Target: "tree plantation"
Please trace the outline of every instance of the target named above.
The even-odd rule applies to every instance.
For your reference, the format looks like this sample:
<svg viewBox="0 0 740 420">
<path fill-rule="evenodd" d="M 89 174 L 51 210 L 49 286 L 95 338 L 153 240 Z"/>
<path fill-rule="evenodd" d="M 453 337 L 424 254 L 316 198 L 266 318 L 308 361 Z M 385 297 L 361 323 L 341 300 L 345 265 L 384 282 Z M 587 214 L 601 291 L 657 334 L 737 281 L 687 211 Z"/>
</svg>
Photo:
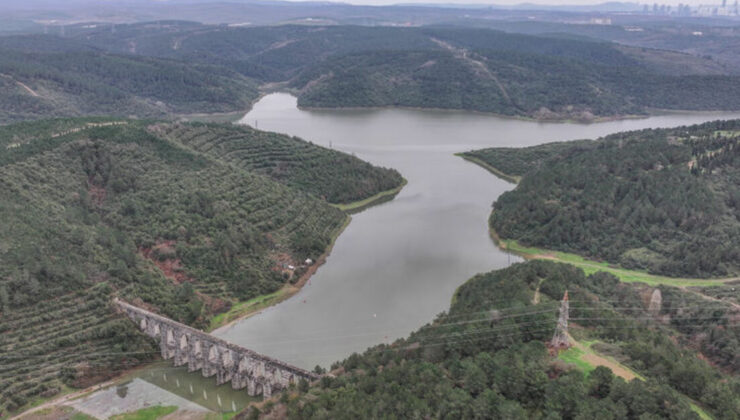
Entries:
<svg viewBox="0 0 740 420">
<path fill-rule="evenodd" d="M 347 203 L 360 200 L 397 187 L 403 182 L 400 174 L 396 170 L 379 169 L 353 156 L 319 147 L 296 138 L 290 138 L 283 135 L 251 129 L 247 127 L 207 124 L 168 124 L 157 127 L 158 132 L 162 132 L 166 137 L 203 153 L 233 164 L 239 168 L 264 174 L 278 181 L 324 198 L 331 203 Z"/>
<path fill-rule="evenodd" d="M 112 312 L 108 302 L 113 294 L 143 304 L 177 320 L 203 328 L 213 315 L 228 310 L 232 303 L 272 292 L 301 275 L 301 266 L 293 273 L 286 265 L 300 266 L 306 258 L 317 260 L 349 218 L 319 196 L 327 195 L 344 202 L 369 197 L 384 187 L 396 187 L 403 181 L 395 172 L 374 167 L 350 156 L 311 145 L 299 139 L 218 125 L 168 124 L 130 120 L 74 119 L 43 121 L 4 127 L 0 130 L 0 147 L 3 151 L 0 167 L 0 238 L 0 353 L 3 358 L 0 410 L 14 410 L 36 396 L 57 393 L 63 385 L 87 384 L 116 375 L 120 370 L 153 357 L 152 345 Z M 197 140 L 199 149 L 211 150 L 225 138 L 234 149 L 249 150 L 255 157 L 246 165 L 222 159 L 219 153 L 200 153 L 186 145 Z M 330 196 L 339 179 L 346 196 Z M 333 160 L 341 162 L 328 173 L 320 171 Z M 92 353 L 117 353 L 121 356 L 91 357 Z M 78 370 L 61 372 L 62 367 Z M 264 168 L 279 168 L 279 173 Z"/>
</svg>

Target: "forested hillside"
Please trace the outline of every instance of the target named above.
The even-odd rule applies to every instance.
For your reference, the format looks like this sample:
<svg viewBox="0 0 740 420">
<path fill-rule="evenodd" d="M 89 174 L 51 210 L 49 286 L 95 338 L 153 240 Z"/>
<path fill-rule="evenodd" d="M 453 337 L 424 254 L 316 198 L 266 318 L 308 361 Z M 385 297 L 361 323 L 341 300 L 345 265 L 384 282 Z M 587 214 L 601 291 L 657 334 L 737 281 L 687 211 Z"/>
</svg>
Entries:
<svg viewBox="0 0 740 420">
<path fill-rule="evenodd" d="M 157 23 L 108 26 L 71 26 L 66 39 L 50 36 L 19 36 L 0 38 L 0 48 L 11 52 L 5 58 L 8 76 L 3 82 L 10 98 L 6 120 L 54 110 L 51 91 L 44 102 L 40 90 L 49 84 L 66 93 L 59 101 L 68 108 L 56 111 L 65 115 L 116 109 L 132 113 L 129 101 L 145 103 L 139 114 L 160 115 L 167 113 L 232 111 L 246 108 L 255 95 L 254 86 L 261 83 L 265 90 L 289 89 L 298 95 L 300 107 L 354 107 L 401 106 L 473 110 L 545 119 L 577 119 L 582 120 L 647 113 L 650 108 L 705 110 L 740 110 L 740 76 L 725 73 L 712 61 L 683 54 L 622 46 L 610 43 L 551 35 L 532 36 L 485 29 L 436 27 L 289 26 L 237 28 L 181 22 L 161 22 Z M 122 98 L 107 90 L 101 97 L 117 98 L 117 107 L 107 102 L 87 110 L 79 97 L 94 89 L 103 90 L 97 83 L 114 86 Z M 89 74 L 74 93 L 60 88 L 57 83 L 70 77 L 69 72 Z M 48 44 L 69 52 L 63 57 L 51 53 Z M 53 74 L 36 74 L 33 69 L 50 68 Z M 18 69 L 18 54 L 28 65 Z M 173 77 L 153 78 L 164 70 Z M 16 82 L 27 84 L 38 97 Z M 116 71 L 106 70 L 114 64 Z"/>
<path fill-rule="evenodd" d="M 402 182 L 397 174 L 293 138 L 215 125 L 176 125 L 177 133 L 198 132 L 202 150 L 226 138 L 234 144 L 244 141 L 259 158 L 253 167 L 220 160 L 215 153 L 200 153 L 167 137 L 175 128 L 162 123 L 105 119 L 67 119 L 15 124 L 0 130 L 0 270 L 0 413 L 23 406 L 34 397 L 54 395 L 65 385 L 82 386 L 102 380 L 158 354 L 130 323 L 115 316 L 109 303 L 112 296 L 119 296 L 191 325 L 203 327 L 213 315 L 228 310 L 232 303 L 275 291 L 302 274 L 305 258 L 318 259 L 349 217 L 317 196 L 322 187 L 303 188 L 301 184 L 322 183 L 327 179 L 320 168 L 335 158 L 344 163 L 328 171 L 344 180 L 343 186 L 351 196 L 366 198 L 376 180 L 387 177 Z M 278 165 L 282 171 L 277 175 L 266 169 Z M 317 170 L 305 171 L 302 159 Z M 286 266 L 297 266 L 295 273 Z"/>
<path fill-rule="evenodd" d="M 739 275 L 740 266 L 740 121 L 734 120 L 670 129 L 654 129 L 614 134 L 598 140 L 573 143 L 558 143 L 519 149 L 488 149 L 465 154 L 510 175 L 524 176 L 516 189 L 499 197 L 491 218 L 491 226 L 502 238 L 515 239 L 523 244 L 576 253 L 625 266 L 667 275 L 701 277 Z"/>
<path fill-rule="evenodd" d="M 548 46 L 547 40 L 525 39 L 510 39 L 511 35 L 491 33 L 464 34 L 441 32 L 428 34 L 446 48 L 441 51 L 378 51 L 354 53 L 333 57 L 302 72 L 290 85 L 299 89 L 299 105 L 307 107 L 399 106 L 464 109 L 510 115 L 521 115 L 544 119 L 570 118 L 590 121 L 596 117 L 647 113 L 647 108 L 676 109 L 739 109 L 740 105 L 736 98 L 740 91 L 739 76 L 707 75 L 672 76 L 650 69 L 610 45 L 563 40 L 551 48 L 534 48 L 534 44 Z M 495 40 L 500 37 L 508 44 L 499 45 Z M 595 54 L 590 49 L 602 51 Z"/>
<path fill-rule="evenodd" d="M 156 132 L 197 151 L 233 164 L 239 168 L 264 174 L 276 180 L 323 198 L 332 203 L 347 203 L 364 199 L 384 191 L 396 188 L 403 182 L 401 175 L 393 169 L 380 169 L 351 155 L 313 145 L 297 138 L 253 129 L 245 126 L 235 126 L 215 124 L 161 124 L 153 128 Z"/>
<path fill-rule="evenodd" d="M 577 24 L 538 20 L 519 20 L 467 19 L 458 23 L 467 26 L 484 27 L 511 32 L 535 35 L 546 34 L 560 34 L 564 36 L 609 40 L 625 45 L 680 52 L 689 57 L 711 57 L 713 62 L 707 67 L 707 61 L 695 61 L 696 64 L 702 63 L 700 67 L 710 72 L 714 69 L 719 70 L 723 68 L 735 69 L 735 74 L 740 68 L 740 49 L 739 45 L 740 31 L 737 27 L 728 26 L 720 21 L 713 22 L 687 19 L 645 19 L 639 17 L 635 20 L 627 19 L 610 25 L 590 24 Z M 689 66 L 676 66 L 674 59 L 666 57 L 664 64 L 667 70 L 682 74 L 698 69 L 689 61 L 685 63 Z M 631 51 L 639 52 L 642 48 L 630 48 Z M 697 36 L 695 32 L 701 32 L 702 36 Z M 657 56 L 658 61 L 663 61 Z"/>
<path fill-rule="evenodd" d="M 737 99 L 740 87 L 737 77 L 718 75 L 712 62 L 712 71 L 705 71 L 692 60 L 679 54 L 617 46 L 609 43 L 553 37 L 535 37 L 488 30 L 462 28 L 370 28 L 341 26 L 319 28 L 289 27 L 202 31 L 192 30 L 184 35 L 161 29 L 157 35 L 143 36 L 141 27 L 133 28 L 133 41 L 141 53 L 199 60 L 227 65 L 251 77 L 272 82 L 286 81 L 299 92 L 299 105 L 310 107 L 336 107 L 401 106 L 466 109 L 512 115 L 526 115 L 541 118 L 571 118 L 588 119 L 599 116 L 645 113 L 646 107 L 681 109 L 740 109 Z M 655 64 L 658 58 L 665 61 L 667 53 L 674 66 L 696 69 L 695 73 L 676 75 Z M 110 40 L 111 34 L 100 31 L 90 38 Z M 692 66 L 681 66 L 688 59 Z M 127 48 L 119 41 L 120 49 Z"/>
<path fill-rule="evenodd" d="M 380 418 L 396 416 L 400 418 L 568 418 L 580 419 L 699 418 L 690 406 L 688 396 L 718 419 L 737 419 L 740 412 L 740 381 L 704 361 L 705 357 L 736 373 L 738 367 L 737 311 L 728 304 L 716 304 L 670 287 L 655 289 L 623 284 L 607 273 L 597 273 L 587 277 L 574 266 L 534 260 L 472 278 L 458 290 L 449 311 L 410 336 L 391 345 L 381 345 L 341 362 L 315 388 L 299 387 L 297 393 L 283 395 L 279 401 L 243 413 L 244 418 Z M 567 289 L 570 301 L 570 333 L 577 342 L 586 343 L 590 358 L 572 349 L 555 357 L 544 345 L 553 335 L 559 302 Z M 594 360 L 610 360 L 618 376 L 605 366 L 596 366 Z M 649 296 L 662 293 L 662 304 L 652 305 Z M 710 342 L 704 349 L 693 341 L 700 335 Z M 705 353 L 710 348 L 725 348 L 727 355 Z M 626 381 L 620 376 L 641 377 Z"/>
<path fill-rule="evenodd" d="M 19 41 L 10 43 L 15 49 L 0 48 L 0 123 L 59 116 L 108 115 L 122 116 L 157 117 L 196 112 L 222 112 L 246 109 L 258 95 L 255 83 L 234 71 L 225 68 L 146 57 L 113 55 L 100 51 L 93 51 L 49 37 L 43 37 L 27 44 Z"/>
</svg>

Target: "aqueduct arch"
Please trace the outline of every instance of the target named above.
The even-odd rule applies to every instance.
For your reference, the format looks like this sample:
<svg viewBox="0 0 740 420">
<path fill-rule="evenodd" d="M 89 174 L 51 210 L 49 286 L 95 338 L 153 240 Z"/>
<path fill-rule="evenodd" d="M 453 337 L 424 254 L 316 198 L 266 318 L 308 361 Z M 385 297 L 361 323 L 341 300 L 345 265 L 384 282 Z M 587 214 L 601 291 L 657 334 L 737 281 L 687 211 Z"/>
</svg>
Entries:
<svg viewBox="0 0 740 420">
<path fill-rule="evenodd" d="M 114 302 L 122 312 L 138 325 L 140 329 L 159 343 L 163 358 L 174 359 L 175 366 L 187 364 L 190 371 L 201 370 L 203 376 L 215 376 L 218 384 L 229 382 L 234 389 L 247 388 L 248 394 L 270 397 L 273 391 L 286 388 L 300 379 L 305 379 L 310 382 L 320 378 L 316 374 L 225 341 L 190 327 L 116 299 Z"/>
</svg>

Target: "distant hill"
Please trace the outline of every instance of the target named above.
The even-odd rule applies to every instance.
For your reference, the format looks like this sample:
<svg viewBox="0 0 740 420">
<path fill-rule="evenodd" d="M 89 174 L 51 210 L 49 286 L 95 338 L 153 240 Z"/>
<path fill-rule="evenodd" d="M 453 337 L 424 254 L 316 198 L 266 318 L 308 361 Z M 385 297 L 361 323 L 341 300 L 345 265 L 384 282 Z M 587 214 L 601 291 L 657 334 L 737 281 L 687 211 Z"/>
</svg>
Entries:
<svg viewBox="0 0 740 420">
<path fill-rule="evenodd" d="M 318 259 L 348 220 L 348 216 L 319 197 L 340 189 L 347 192 L 337 199 L 370 197 L 386 185 L 397 186 L 403 181 L 396 172 L 370 166 L 356 158 L 309 144 L 299 139 L 230 126 L 176 124 L 98 118 L 49 120 L 0 127 L 0 294 L 0 413 L 20 407 L 40 395 L 55 395 L 64 384 L 81 387 L 103 380 L 158 353 L 128 322 L 117 317 L 109 306 L 111 296 L 119 296 L 191 325 L 203 328 L 214 315 L 228 310 L 234 302 L 270 293 L 297 280 L 306 270 L 304 259 Z M 238 162 L 214 152 L 226 144 L 248 153 Z M 169 139 L 175 132 L 183 141 Z"/>
<path fill-rule="evenodd" d="M 397 106 L 470 110 L 533 118 L 589 120 L 647 114 L 651 109 L 740 110 L 740 76 L 712 60 L 674 52 L 636 48 L 560 34 L 534 36 L 471 28 L 433 27 L 300 26 L 240 27 L 205 25 L 190 22 L 162 21 L 128 25 L 82 25 L 70 26 L 65 37 L 38 35 L 0 37 L 0 122 L 55 116 L 106 115 L 148 117 L 172 117 L 192 113 L 238 112 L 248 109 L 261 91 L 288 90 L 298 95 L 298 106 L 323 108 Z"/>
<path fill-rule="evenodd" d="M 650 108 L 702 110 L 740 110 L 740 77 L 713 61 L 681 53 L 637 48 L 559 34 L 523 35 L 476 28 L 426 27 L 414 28 L 341 26 L 290 26 L 237 28 L 202 26 L 177 22 L 118 26 L 115 33 L 106 28 L 69 30 L 76 41 L 115 53 L 153 56 L 226 67 L 247 77 L 269 84 L 270 89 L 290 88 L 298 95 L 300 107 L 349 107 L 400 106 L 475 110 L 543 119 L 591 119 L 647 113 Z"/>
<path fill-rule="evenodd" d="M 159 117 L 198 112 L 224 112 L 246 109 L 258 95 L 255 83 L 235 72 L 225 68 L 147 57 L 112 55 L 90 47 L 86 48 L 50 37 L 41 37 L 28 42 L 6 42 L 0 37 L 0 122 L 5 122 L 61 116 L 113 115 L 118 116 Z"/>
<path fill-rule="evenodd" d="M 299 105 L 307 107 L 384 106 L 399 106 L 464 109 L 510 115 L 520 115 L 543 119 L 570 119 L 589 120 L 600 117 L 645 114 L 649 108 L 674 109 L 740 109 L 737 98 L 740 80 L 737 76 L 717 75 L 706 66 L 710 74 L 675 74 L 675 61 L 687 63 L 678 67 L 702 73 L 703 69 L 696 67 L 693 57 L 658 51 L 636 51 L 608 44 L 561 38 L 538 38 L 484 31 L 466 30 L 430 30 L 424 32 L 441 47 L 442 51 L 378 51 L 350 53 L 332 57 L 301 72 L 290 84 L 299 91 Z M 663 54 L 668 54 L 674 65 L 667 67 Z"/>
<path fill-rule="evenodd" d="M 736 419 L 740 410 L 736 376 L 723 373 L 696 353 L 699 348 L 692 340 L 704 340 L 700 351 L 722 348 L 728 351 L 708 356 L 726 366 L 737 362 L 737 332 L 729 318 L 738 312 L 728 304 L 711 304 L 694 294 L 669 287 L 657 289 L 619 283 L 613 276 L 600 272 L 587 277 L 574 266 L 543 261 L 533 261 L 473 277 L 458 289 L 449 310 L 408 337 L 387 345 L 379 345 L 334 365 L 332 372 L 313 387 L 304 386 L 270 404 L 245 410 L 244 418 L 386 418 L 597 418 L 601 419 L 674 418 L 700 418 L 692 410 L 690 397 L 717 419 Z M 544 345 L 553 335 L 560 300 L 568 290 L 570 306 L 569 330 L 577 347 L 553 355 Z M 656 293 L 663 296 L 662 305 L 651 309 L 642 296 Z"/>
<path fill-rule="evenodd" d="M 500 196 L 494 207 L 490 225 L 504 238 L 515 239 L 523 244 L 576 253 L 629 267 L 672 276 L 687 277 L 732 276 L 740 272 L 740 120 L 708 123 L 694 126 L 619 133 L 594 141 L 556 143 L 520 149 L 496 148 L 465 153 L 508 175 L 523 177 L 516 189 Z"/>
<path fill-rule="evenodd" d="M 638 51 L 642 48 L 651 49 L 668 50 L 685 54 L 707 63 L 725 67 L 727 71 L 737 74 L 740 70 L 740 32 L 730 19 L 692 18 L 688 17 L 672 18 L 662 18 L 641 14 L 610 14 L 611 25 L 589 23 L 592 16 L 584 15 L 564 21 L 554 16 L 541 15 L 538 20 L 530 20 L 523 17 L 516 19 L 493 19 L 475 18 L 451 20 L 450 24 L 471 27 L 489 28 L 509 32 L 536 35 L 551 35 L 556 34 L 585 37 L 615 42 L 623 45 L 632 46 Z M 673 70 L 684 71 L 683 65 L 679 66 L 673 65 Z"/>
</svg>

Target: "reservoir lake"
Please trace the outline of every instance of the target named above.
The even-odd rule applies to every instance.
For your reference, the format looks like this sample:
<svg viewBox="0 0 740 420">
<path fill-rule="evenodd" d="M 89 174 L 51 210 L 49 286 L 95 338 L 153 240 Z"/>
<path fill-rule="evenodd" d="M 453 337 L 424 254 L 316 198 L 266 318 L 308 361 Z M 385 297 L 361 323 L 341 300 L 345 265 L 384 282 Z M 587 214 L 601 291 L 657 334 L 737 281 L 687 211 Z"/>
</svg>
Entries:
<svg viewBox="0 0 740 420">
<path fill-rule="evenodd" d="M 397 169 L 409 182 L 393 200 L 352 215 L 351 223 L 338 238 L 329 257 L 301 291 L 289 299 L 252 316 L 215 331 L 215 336 L 307 369 L 319 365 L 325 367 L 376 344 L 389 343 L 417 329 L 448 308 L 455 289 L 475 274 L 501 268 L 521 260 L 498 249 L 488 234 L 488 220 L 494 200 L 515 186 L 453 154 L 486 147 L 524 147 L 555 141 L 594 138 L 620 131 L 694 124 L 719 119 L 740 118 L 740 113 L 673 113 L 642 118 L 586 124 L 531 121 L 458 111 L 391 109 L 363 110 L 301 110 L 294 96 L 280 92 L 264 96 L 238 123 L 299 137 L 319 145 L 349 153 L 374 164 Z M 239 411 L 252 400 L 244 391 L 232 391 L 229 385 L 216 387 L 214 378 L 203 378 L 199 372 L 189 374 L 184 367 L 174 368 L 168 360 L 140 370 L 118 386 L 100 391 L 69 404 L 97 418 L 142 407 L 139 395 L 147 395 L 145 405 L 175 405 L 190 411 Z"/>
<path fill-rule="evenodd" d="M 503 267 L 520 260 L 496 248 L 488 233 L 487 223 L 493 200 L 515 186 L 494 176 L 482 168 L 459 157 L 454 153 L 488 147 L 524 147 L 554 141 L 593 138 L 620 131 L 692 124 L 715 119 L 738 117 L 737 113 L 684 113 L 590 124 L 538 122 L 465 112 L 397 109 L 360 110 L 300 110 L 293 95 L 277 93 L 263 97 L 240 122 L 259 129 L 297 136 L 317 144 L 353 154 L 376 165 L 395 168 L 409 181 L 395 199 L 352 216 L 352 222 L 340 236 L 326 262 L 299 293 L 293 297 L 260 313 L 216 332 L 219 337 L 308 369 L 318 365 L 328 368 L 331 363 L 379 343 L 388 343 L 417 329 L 448 308 L 455 289 L 475 274 Z"/>
</svg>

